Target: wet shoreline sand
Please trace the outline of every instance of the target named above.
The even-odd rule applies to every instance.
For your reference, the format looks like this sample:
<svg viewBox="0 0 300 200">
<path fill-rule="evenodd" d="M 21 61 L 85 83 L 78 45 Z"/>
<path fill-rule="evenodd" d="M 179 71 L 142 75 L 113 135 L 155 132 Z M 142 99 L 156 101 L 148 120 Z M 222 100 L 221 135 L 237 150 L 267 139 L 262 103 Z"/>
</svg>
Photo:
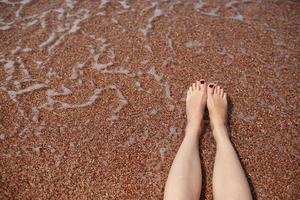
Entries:
<svg viewBox="0 0 300 200">
<path fill-rule="evenodd" d="M 0 1 L 0 171 L 1 175 L 0 192 L 1 199 L 162 199 L 163 189 L 170 166 L 184 135 L 185 119 L 185 94 L 188 87 L 193 81 L 201 78 L 221 84 L 228 92 L 232 103 L 230 113 L 231 138 L 241 158 L 257 199 L 297 199 L 299 189 L 297 173 L 299 169 L 299 116 L 299 19 L 300 4 L 295 1 L 143 1 L 66 1 L 58 0 L 53 2 L 24 0 L 19 2 L 11 1 Z M 204 175 L 203 194 L 204 199 L 212 199 L 211 185 L 215 146 L 207 120 L 206 131 L 200 144 Z"/>
</svg>

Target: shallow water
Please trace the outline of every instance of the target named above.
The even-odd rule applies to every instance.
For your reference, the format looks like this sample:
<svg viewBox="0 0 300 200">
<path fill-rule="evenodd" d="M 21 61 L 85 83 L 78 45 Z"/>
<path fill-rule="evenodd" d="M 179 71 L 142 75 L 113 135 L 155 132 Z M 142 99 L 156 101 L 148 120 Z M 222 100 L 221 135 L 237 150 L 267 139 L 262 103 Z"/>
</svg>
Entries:
<svg viewBox="0 0 300 200">
<path fill-rule="evenodd" d="M 300 4 L 295 1 L 264 1 L 256 0 L 225 1 L 183 0 L 138 1 L 124 0 L 78 1 L 72 0 L 42 1 L 26 0 L 20 1 L 0 0 L 0 148 L 0 170 L 1 174 L 0 195 L 2 199 L 161 199 L 169 168 L 184 135 L 185 117 L 185 91 L 193 81 L 201 78 L 223 85 L 230 96 L 230 127 L 232 140 L 241 158 L 257 199 L 296 199 L 299 193 L 296 176 L 299 160 L 299 108 L 299 18 Z M 211 185 L 215 146 L 207 121 L 207 128 L 200 145 L 203 164 L 203 199 L 212 199 Z"/>
</svg>

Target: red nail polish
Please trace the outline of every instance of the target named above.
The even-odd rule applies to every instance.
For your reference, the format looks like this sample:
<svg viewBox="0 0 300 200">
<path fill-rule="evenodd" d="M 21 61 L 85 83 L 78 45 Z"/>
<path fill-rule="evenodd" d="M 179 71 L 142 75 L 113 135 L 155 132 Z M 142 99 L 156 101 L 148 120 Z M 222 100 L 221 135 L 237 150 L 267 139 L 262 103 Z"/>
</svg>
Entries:
<svg viewBox="0 0 300 200">
<path fill-rule="evenodd" d="M 213 88 L 213 85 L 209 85 L 210 88 Z"/>
<path fill-rule="evenodd" d="M 203 84 L 204 84 L 205 81 L 201 80 L 200 83 Z"/>
</svg>

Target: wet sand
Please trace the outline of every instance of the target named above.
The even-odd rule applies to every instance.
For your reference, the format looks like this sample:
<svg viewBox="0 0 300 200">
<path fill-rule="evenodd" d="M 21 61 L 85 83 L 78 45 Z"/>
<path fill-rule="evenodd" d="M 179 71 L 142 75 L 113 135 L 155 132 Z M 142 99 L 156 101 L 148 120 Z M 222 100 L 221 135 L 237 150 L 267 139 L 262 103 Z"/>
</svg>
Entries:
<svg viewBox="0 0 300 200">
<path fill-rule="evenodd" d="M 185 119 L 185 94 L 188 87 L 193 81 L 201 78 L 218 83 L 225 87 L 231 99 L 230 114 L 231 137 L 247 173 L 256 199 L 299 199 L 299 145 L 299 85 L 300 3 L 296 1 L 187 1 L 183 0 L 171 1 L 111 1 L 107 0 L 97 1 L 24 1 L 1 0 L 0 5 L 0 173 L 0 199 L 162 199 L 164 186 L 170 166 L 184 135 Z M 207 121 L 206 132 L 200 142 L 204 178 L 202 199 L 212 199 L 212 173 L 215 151 L 215 144 Z"/>
</svg>

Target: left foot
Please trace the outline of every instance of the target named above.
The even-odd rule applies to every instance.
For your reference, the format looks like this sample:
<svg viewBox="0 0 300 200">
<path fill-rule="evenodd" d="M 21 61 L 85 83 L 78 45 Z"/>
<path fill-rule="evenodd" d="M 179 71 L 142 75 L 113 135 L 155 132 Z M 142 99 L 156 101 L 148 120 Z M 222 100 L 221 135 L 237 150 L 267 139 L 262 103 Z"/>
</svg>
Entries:
<svg viewBox="0 0 300 200">
<path fill-rule="evenodd" d="M 189 89 L 187 93 L 186 103 L 187 123 L 187 128 L 189 128 L 199 133 L 203 124 L 203 118 L 207 97 L 207 88 L 206 83 L 202 78 L 201 80 L 194 83 L 192 85 Z"/>
</svg>

